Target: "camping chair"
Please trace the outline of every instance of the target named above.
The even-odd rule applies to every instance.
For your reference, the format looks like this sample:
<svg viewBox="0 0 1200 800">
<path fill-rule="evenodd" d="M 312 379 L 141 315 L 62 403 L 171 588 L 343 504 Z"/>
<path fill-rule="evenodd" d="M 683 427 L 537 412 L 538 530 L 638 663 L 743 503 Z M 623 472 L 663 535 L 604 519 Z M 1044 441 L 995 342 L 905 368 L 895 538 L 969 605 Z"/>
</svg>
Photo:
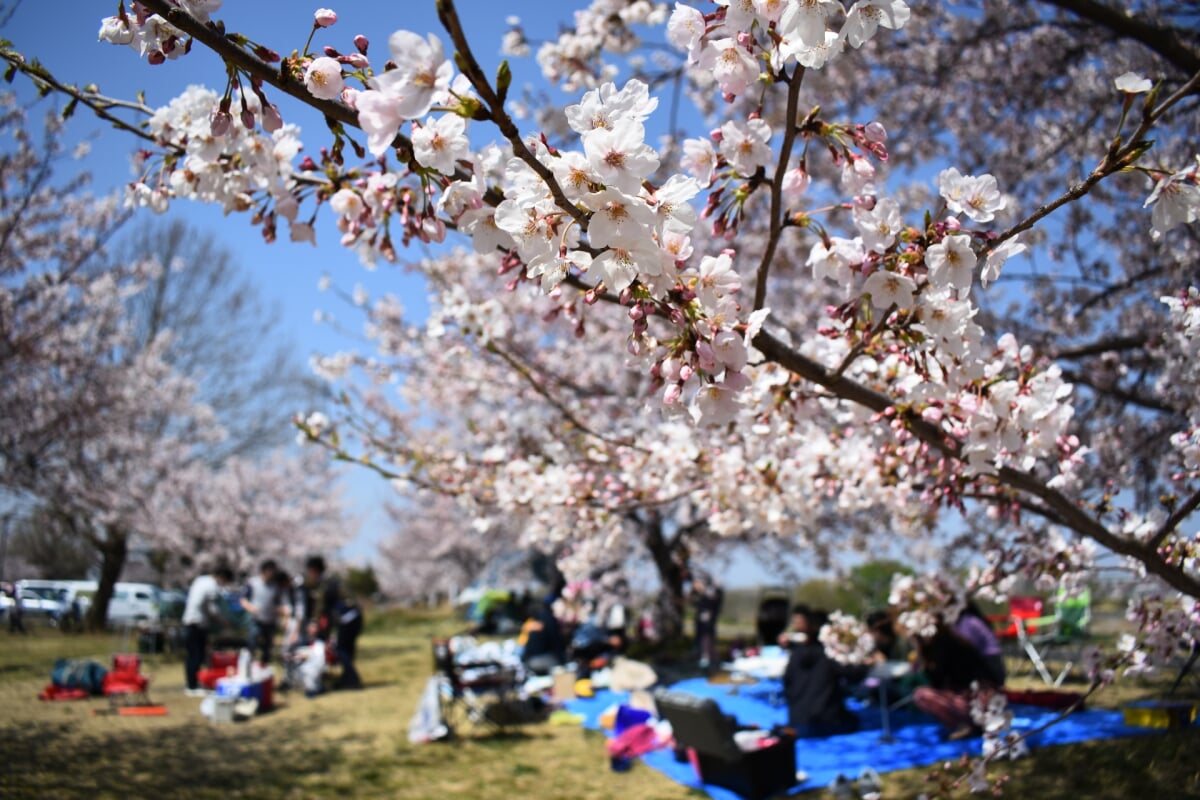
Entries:
<svg viewBox="0 0 1200 800">
<path fill-rule="evenodd" d="M 116 654 L 113 658 L 113 667 L 105 676 L 102 684 L 103 692 L 114 708 L 121 706 L 146 706 L 151 705 L 148 695 L 148 677 L 140 673 L 141 660 L 139 656 L 132 654 Z"/>
<path fill-rule="evenodd" d="M 1069 597 L 1061 589 L 1057 595 L 1054 615 L 1025 619 L 1014 617 L 1019 641 L 1034 669 L 1048 686 L 1059 687 L 1070 672 L 1078 655 L 1079 646 L 1088 638 L 1088 627 L 1091 620 L 1090 591 L 1084 588 L 1079 594 Z M 1064 666 L 1057 676 L 1052 676 L 1047 666 L 1049 660 L 1067 655 Z"/>
<path fill-rule="evenodd" d="M 465 723 L 499 732 L 512 725 L 536 721 L 544 716 L 528 701 L 521 697 L 519 676 L 516 669 L 494 661 L 461 663 L 456 659 L 451 640 L 433 639 L 433 662 L 435 674 L 439 681 L 439 700 L 442 722 L 450 732 Z"/>
<path fill-rule="evenodd" d="M 1019 644 L 1018 620 L 1025 625 L 1027 633 L 1032 634 L 1037 632 L 1037 625 L 1030 623 L 1044 616 L 1044 602 L 1042 598 L 1031 596 L 1015 596 L 1010 598 L 1008 613 L 989 616 L 989 621 L 993 623 L 996 636 L 1003 643 L 1008 642 Z"/>
<path fill-rule="evenodd" d="M 755 749 L 744 750 L 734 736 L 740 729 L 736 719 L 723 713 L 715 700 L 673 690 L 660 689 L 653 694 L 658 713 L 671 724 L 678 752 L 688 750 L 701 782 L 728 789 L 750 800 L 761 800 L 791 788 L 796 782 L 796 753 L 794 733 L 783 728 L 771 732 L 772 744 Z"/>
</svg>

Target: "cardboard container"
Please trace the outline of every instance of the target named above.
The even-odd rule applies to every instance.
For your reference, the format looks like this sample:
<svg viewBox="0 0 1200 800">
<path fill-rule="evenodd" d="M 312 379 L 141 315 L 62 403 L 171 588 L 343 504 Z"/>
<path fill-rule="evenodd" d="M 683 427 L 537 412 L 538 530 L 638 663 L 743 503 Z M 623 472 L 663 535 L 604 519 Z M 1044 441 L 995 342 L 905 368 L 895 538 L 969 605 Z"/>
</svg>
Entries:
<svg viewBox="0 0 1200 800">
<path fill-rule="evenodd" d="M 576 698 L 575 690 L 576 676 L 573 671 L 565 670 L 553 672 L 553 679 L 552 694 L 554 699 L 558 701 L 572 700 Z"/>
</svg>

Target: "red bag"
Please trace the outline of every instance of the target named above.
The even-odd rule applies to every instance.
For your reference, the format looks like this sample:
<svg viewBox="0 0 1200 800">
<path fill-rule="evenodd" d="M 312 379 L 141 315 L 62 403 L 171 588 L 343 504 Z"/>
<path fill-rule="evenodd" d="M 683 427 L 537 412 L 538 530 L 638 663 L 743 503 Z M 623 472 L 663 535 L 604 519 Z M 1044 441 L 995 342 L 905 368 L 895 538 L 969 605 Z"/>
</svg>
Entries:
<svg viewBox="0 0 1200 800">
<path fill-rule="evenodd" d="M 85 699 L 91 696 L 87 690 L 78 688 L 69 688 L 61 687 L 52 683 L 47 685 L 43 691 L 38 695 L 38 699 L 44 701 L 74 700 Z"/>
</svg>

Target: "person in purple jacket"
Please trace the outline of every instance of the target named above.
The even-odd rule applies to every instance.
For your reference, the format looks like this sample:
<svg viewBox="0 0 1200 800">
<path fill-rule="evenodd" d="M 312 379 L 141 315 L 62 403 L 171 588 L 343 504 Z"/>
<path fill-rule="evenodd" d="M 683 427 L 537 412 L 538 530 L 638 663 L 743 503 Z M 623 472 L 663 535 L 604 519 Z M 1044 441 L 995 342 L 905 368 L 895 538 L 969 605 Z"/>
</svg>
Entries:
<svg viewBox="0 0 1200 800">
<path fill-rule="evenodd" d="M 1006 670 L 1000 643 L 990 623 L 974 601 L 968 600 L 953 627 L 955 632 L 963 639 L 973 646 L 982 657 L 989 671 L 992 680 L 996 687 L 1002 687 L 1006 678 Z"/>
</svg>

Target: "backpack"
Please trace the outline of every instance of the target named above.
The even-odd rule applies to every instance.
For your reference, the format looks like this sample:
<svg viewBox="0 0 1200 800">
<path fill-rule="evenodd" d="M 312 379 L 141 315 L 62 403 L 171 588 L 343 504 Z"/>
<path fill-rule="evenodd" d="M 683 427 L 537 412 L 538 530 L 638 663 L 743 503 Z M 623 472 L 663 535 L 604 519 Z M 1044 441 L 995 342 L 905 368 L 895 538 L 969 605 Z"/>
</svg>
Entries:
<svg viewBox="0 0 1200 800">
<path fill-rule="evenodd" d="M 107 669 L 94 660 L 84 659 L 71 659 L 61 658 L 56 660 L 51 673 L 51 681 L 54 686 L 71 689 L 82 689 L 93 695 L 103 695 L 104 680 L 107 673 Z"/>
</svg>

